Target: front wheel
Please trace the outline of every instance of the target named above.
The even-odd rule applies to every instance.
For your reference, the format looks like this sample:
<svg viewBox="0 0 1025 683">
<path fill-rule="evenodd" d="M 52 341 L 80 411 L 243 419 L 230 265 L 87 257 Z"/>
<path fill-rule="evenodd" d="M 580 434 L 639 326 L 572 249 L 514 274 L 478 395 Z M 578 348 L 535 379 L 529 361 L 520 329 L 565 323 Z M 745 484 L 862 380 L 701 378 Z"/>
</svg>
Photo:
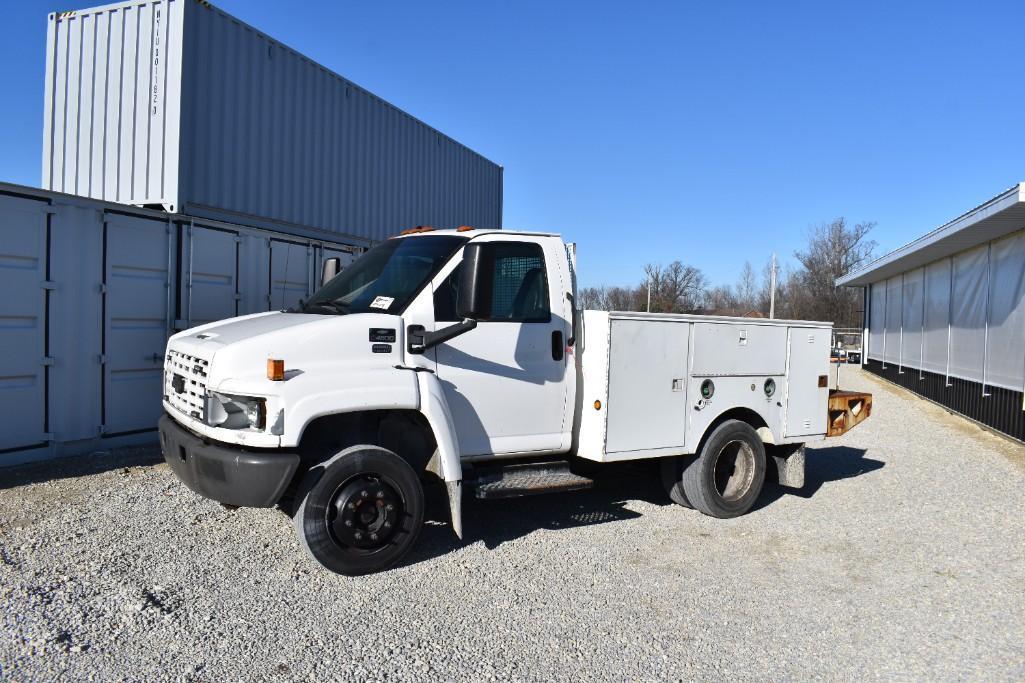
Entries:
<svg viewBox="0 0 1025 683">
<path fill-rule="evenodd" d="M 360 575 L 384 570 L 398 563 L 414 545 L 423 524 L 424 498 L 422 486 L 413 468 L 394 452 L 374 446 L 356 445 L 345 449 L 310 471 L 300 494 L 300 502 L 294 519 L 300 540 L 308 553 L 328 570 L 345 575 Z"/>
<path fill-rule="evenodd" d="M 762 490 L 766 473 L 766 458 L 764 446 L 756 431 L 747 423 L 737 420 L 727 420 L 715 428 L 705 441 L 697 458 L 690 462 L 682 471 L 681 484 L 687 500 L 692 507 L 709 516 L 720 518 L 730 518 L 742 515 L 750 510 Z"/>
</svg>

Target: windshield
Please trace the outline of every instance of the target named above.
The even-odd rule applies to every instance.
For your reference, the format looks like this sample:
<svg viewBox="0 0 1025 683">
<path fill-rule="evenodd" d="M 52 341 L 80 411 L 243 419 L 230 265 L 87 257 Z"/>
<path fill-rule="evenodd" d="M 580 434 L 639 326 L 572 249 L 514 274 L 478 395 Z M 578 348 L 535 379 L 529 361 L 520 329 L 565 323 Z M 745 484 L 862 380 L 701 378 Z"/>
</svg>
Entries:
<svg viewBox="0 0 1025 683">
<path fill-rule="evenodd" d="M 464 241 L 463 237 L 452 235 L 436 235 L 397 239 L 390 239 L 374 247 L 319 289 L 301 309 L 308 313 L 331 313 L 400 312 L 429 278 L 433 276 Z"/>
</svg>

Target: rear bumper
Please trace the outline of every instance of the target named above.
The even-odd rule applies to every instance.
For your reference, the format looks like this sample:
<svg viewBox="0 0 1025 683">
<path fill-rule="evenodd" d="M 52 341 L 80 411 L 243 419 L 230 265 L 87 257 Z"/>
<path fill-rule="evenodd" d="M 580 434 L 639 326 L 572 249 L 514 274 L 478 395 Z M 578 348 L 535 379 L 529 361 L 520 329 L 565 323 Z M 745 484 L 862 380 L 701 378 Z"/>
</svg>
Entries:
<svg viewBox="0 0 1025 683">
<path fill-rule="evenodd" d="M 300 460 L 298 454 L 283 452 L 253 452 L 222 444 L 207 443 L 181 426 L 166 414 L 159 419 L 160 443 L 165 460 L 178 478 L 189 488 L 200 495 L 229 505 L 251 507 L 271 507 L 279 500 L 297 470 Z"/>
</svg>

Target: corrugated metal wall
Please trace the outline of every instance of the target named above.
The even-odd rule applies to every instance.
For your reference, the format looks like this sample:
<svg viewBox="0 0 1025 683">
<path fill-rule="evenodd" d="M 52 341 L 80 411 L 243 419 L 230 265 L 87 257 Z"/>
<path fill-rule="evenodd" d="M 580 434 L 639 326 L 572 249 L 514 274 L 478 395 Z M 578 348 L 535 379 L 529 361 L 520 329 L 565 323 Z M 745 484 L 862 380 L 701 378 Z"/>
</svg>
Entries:
<svg viewBox="0 0 1025 683">
<path fill-rule="evenodd" d="M 59 191 L 256 225 L 307 236 L 323 231 L 368 240 L 381 240 L 413 225 L 502 227 L 502 168 L 375 96 L 216 8 L 191 0 L 147 0 L 50 15 L 43 162 L 43 187 Z"/>
<path fill-rule="evenodd" d="M 347 265 L 361 249 L 346 244 L 301 239 L 240 225 L 152 211 L 0 183 L 0 319 L 0 415 L 4 416 L 0 437 L 0 464 L 91 450 L 109 444 L 152 439 L 160 409 L 160 376 L 166 339 L 175 330 L 235 315 L 287 307 L 314 291 L 324 258 L 340 256 Z"/>
</svg>

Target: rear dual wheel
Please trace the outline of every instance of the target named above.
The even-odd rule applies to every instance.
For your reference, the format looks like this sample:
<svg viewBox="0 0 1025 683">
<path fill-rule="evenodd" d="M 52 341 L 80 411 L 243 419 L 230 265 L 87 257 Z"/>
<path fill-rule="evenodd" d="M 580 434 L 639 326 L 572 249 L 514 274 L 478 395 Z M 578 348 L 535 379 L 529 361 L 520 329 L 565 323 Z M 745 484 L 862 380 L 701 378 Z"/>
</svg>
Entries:
<svg viewBox="0 0 1025 683">
<path fill-rule="evenodd" d="M 671 499 L 678 504 L 696 509 L 709 516 L 720 518 L 731 518 L 746 514 L 754 504 L 761 492 L 766 474 L 766 456 L 764 446 L 756 431 L 747 423 L 737 420 L 727 420 L 715 428 L 705 441 L 697 455 L 670 459 L 662 464 L 662 480 Z"/>
<path fill-rule="evenodd" d="M 413 468 L 394 452 L 376 446 L 358 445 L 343 450 L 307 474 L 300 495 L 300 502 L 294 520 L 301 541 L 306 551 L 319 563 L 333 572 L 348 575 L 360 575 L 384 570 L 398 563 L 415 543 L 423 524 L 424 498 L 422 486 Z"/>
</svg>

